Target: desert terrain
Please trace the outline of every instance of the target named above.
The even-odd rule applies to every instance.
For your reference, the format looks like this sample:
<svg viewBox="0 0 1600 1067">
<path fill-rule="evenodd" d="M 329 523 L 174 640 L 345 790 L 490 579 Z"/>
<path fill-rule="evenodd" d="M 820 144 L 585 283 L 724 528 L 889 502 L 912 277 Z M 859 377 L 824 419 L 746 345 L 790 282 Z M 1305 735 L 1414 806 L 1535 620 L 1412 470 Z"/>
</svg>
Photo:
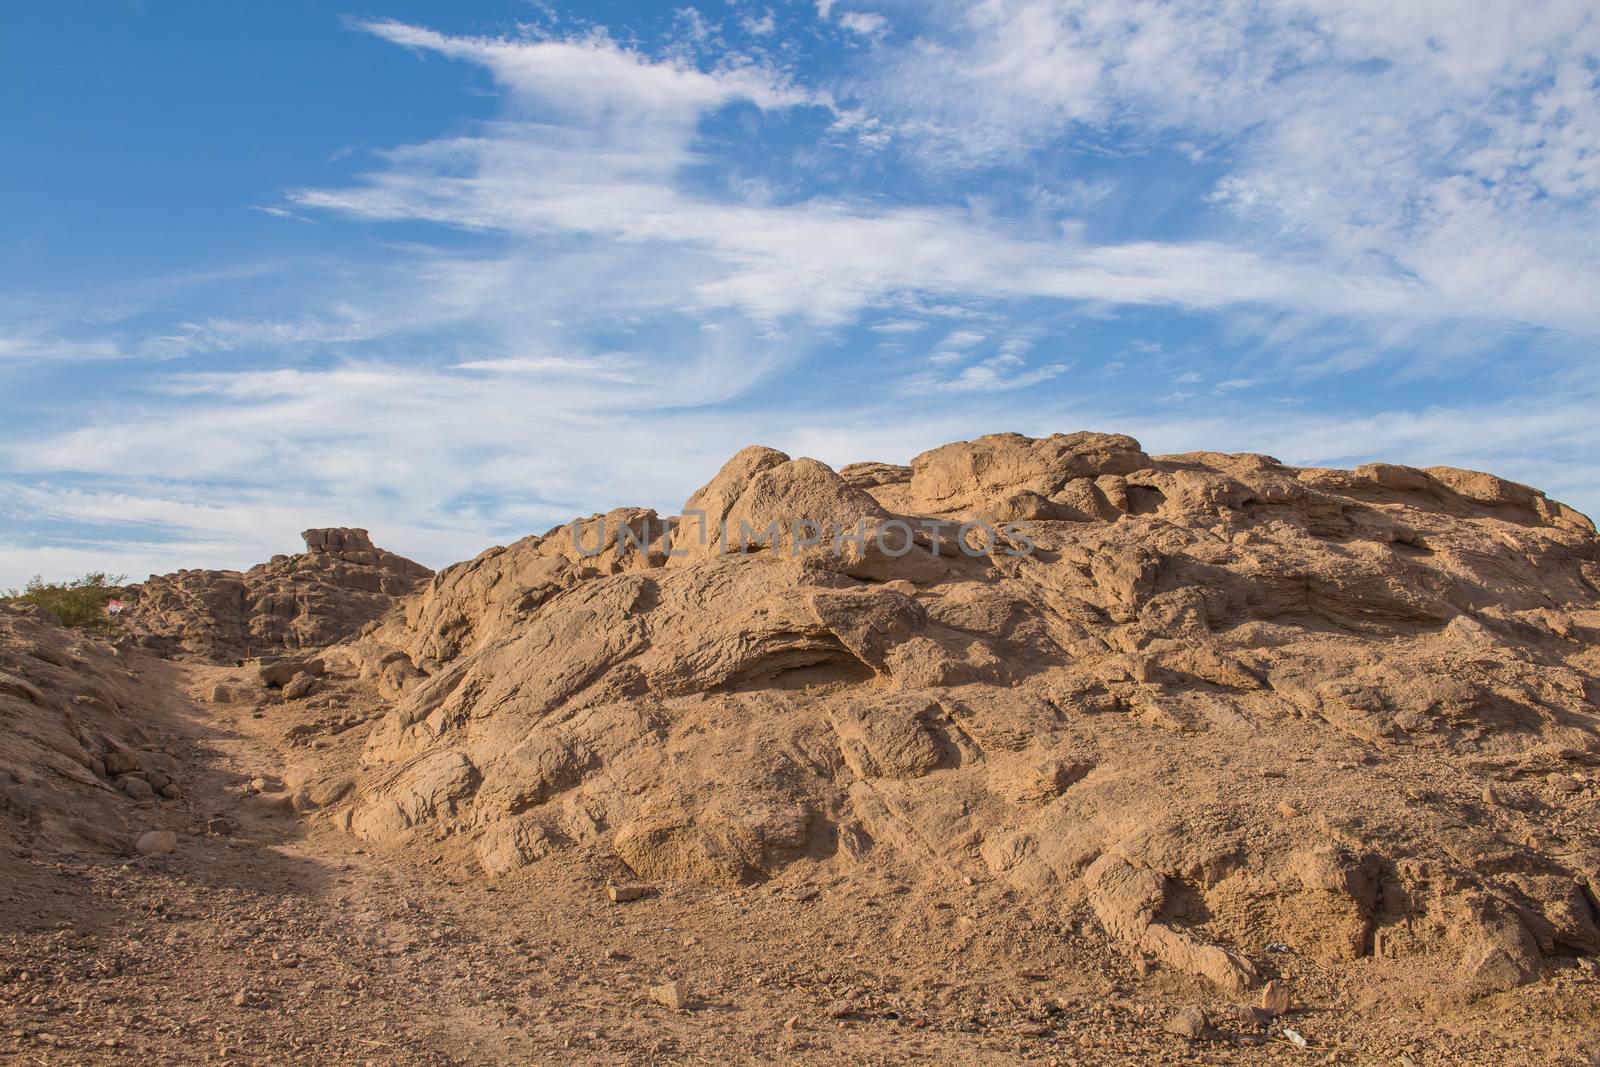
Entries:
<svg viewBox="0 0 1600 1067">
<path fill-rule="evenodd" d="M 626 506 L 499 547 L 434 573 L 349 528 L 306 531 L 306 550 L 241 572 L 189 570 L 141 582 L 108 629 L 69 629 L 29 604 L 0 603 L 0 1063 L 1108 1063 L 1582 1064 L 1600 1061 L 1600 540 L 1588 518 L 1530 488 L 1480 472 L 1374 464 L 1351 470 L 1295 468 L 1260 454 L 1148 455 L 1132 437 L 1088 432 L 954 442 L 900 464 L 828 465 L 757 446 L 741 450 L 672 516 Z"/>
</svg>

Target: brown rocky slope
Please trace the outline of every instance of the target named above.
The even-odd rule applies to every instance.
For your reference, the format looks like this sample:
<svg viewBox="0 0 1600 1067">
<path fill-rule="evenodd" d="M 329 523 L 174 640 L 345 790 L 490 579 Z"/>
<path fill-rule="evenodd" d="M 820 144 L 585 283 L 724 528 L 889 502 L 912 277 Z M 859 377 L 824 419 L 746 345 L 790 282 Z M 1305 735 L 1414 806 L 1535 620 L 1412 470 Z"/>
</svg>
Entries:
<svg viewBox="0 0 1600 1067">
<path fill-rule="evenodd" d="M 375 627 L 327 656 L 393 704 L 369 735 L 355 799 L 323 810 L 359 837 L 394 848 L 425 840 L 456 842 L 492 877 L 577 849 L 609 849 L 641 880 L 741 886 L 802 869 L 850 872 L 905 864 L 933 883 L 999 883 L 1065 915 L 1086 911 L 1130 953 L 1237 994 L 1258 988 L 1285 950 L 1331 967 L 1404 965 L 1453 1000 L 1530 982 L 1556 960 L 1600 952 L 1596 766 L 1600 764 L 1600 541 L 1588 519 L 1526 487 L 1456 468 L 1294 469 L 1263 455 L 1148 455 L 1128 436 L 1079 433 L 1036 440 L 1006 433 L 943 446 L 903 466 L 858 463 L 839 470 L 756 446 L 740 452 L 672 518 L 627 508 L 496 549 L 436 574 Z"/>
<path fill-rule="evenodd" d="M 184 570 L 130 587 L 125 625 L 148 648 L 168 654 L 185 654 L 218 663 L 321 647 L 351 636 L 432 573 L 428 568 L 374 546 L 366 530 L 347 527 L 305 530 L 306 553 L 278 556 L 245 572 L 218 570 Z"/>
<path fill-rule="evenodd" d="M 131 852 L 147 828 L 139 807 L 157 808 L 183 796 L 176 754 L 151 728 L 152 695 L 137 679 L 126 651 L 92 634 L 64 630 L 50 614 L 27 604 L 0 603 L 0 754 L 0 812 L 5 812 L 5 838 L 20 838 L 46 847 Z"/>
</svg>

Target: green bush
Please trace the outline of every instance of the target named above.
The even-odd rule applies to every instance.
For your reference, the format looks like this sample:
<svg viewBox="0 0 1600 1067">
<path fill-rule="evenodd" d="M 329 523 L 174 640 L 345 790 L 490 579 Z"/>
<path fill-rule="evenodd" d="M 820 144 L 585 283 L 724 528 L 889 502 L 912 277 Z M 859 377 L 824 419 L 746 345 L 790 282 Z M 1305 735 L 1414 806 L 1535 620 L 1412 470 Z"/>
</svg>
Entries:
<svg viewBox="0 0 1600 1067">
<path fill-rule="evenodd" d="M 79 578 L 62 582 L 47 582 L 37 575 L 21 590 L 10 590 L 0 599 L 31 603 L 52 613 L 66 626 L 84 628 L 108 628 L 111 624 L 105 613 L 107 602 L 121 595 L 126 576 L 94 572 Z"/>
</svg>

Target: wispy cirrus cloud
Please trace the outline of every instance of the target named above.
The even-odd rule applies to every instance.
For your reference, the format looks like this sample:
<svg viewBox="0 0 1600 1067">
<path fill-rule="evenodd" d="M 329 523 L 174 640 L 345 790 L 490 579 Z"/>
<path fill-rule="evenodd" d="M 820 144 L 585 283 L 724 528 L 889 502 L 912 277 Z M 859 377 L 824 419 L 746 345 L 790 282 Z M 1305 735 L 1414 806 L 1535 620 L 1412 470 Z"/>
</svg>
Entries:
<svg viewBox="0 0 1600 1067">
<path fill-rule="evenodd" d="M 0 335 L 0 368 L 8 361 L 18 364 L 66 360 L 92 360 L 118 358 L 125 354 L 123 348 L 114 341 L 106 339 L 80 339 L 46 335 Z"/>
<path fill-rule="evenodd" d="M 478 135 L 429 142 L 387 152 L 384 166 L 349 188 L 300 190 L 292 199 L 301 206 L 372 220 L 417 220 L 538 239 L 567 235 L 698 255 L 681 274 L 686 302 L 710 310 L 730 309 L 770 321 L 797 314 L 824 324 L 839 324 L 907 293 L 990 299 L 1036 298 L 1209 309 L 1246 302 L 1311 309 L 1327 314 L 1426 312 L 1430 294 L 1399 277 L 1370 272 L 1329 274 L 1307 263 L 1263 258 L 1251 251 L 1212 241 L 1093 244 L 1069 228 L 1046 234 L 956 208 L 894 206 L 820 195 L 781 206 L 702 194 L 689 189 L 684 173 L 701 159 L 695 148 L 699 123 L 721 109 L 743 103 L 767 110 L 833 106 L 829 94 L 800 92 L 770 69 L 741 67 L 705 72 L 635 53 L 606 38 L 524 41 L 450 37 L 393 22 L 364 27 L 394 42 L 483 65 L 509 93 L 508 114 Z"/>
</svg>

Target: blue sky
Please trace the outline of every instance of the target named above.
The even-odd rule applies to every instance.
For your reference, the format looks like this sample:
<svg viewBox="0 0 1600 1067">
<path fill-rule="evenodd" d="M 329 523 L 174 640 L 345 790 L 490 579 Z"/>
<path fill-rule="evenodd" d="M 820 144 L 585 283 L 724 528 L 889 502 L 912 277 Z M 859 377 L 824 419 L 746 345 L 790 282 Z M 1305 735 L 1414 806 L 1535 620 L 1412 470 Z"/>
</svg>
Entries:
<svg viewBox="0 0 1600 1067">
<path fill-rule="evenodd" d="M 184 566 L 245 566 L 296 547 L 304 526 L 366 525 L 380 544 L 437 566 L 591 511 L 635 503 L 671 511 L 735 449 L 756 441 L 830 462 L 906 460 L 925 447 L 986 432 L 1126 431 L 1154 450 L 1256 450 L 1299 464 L 1351 465 L 1371 459 L 1488 468 L 1600 513 L 1595 343 L 1600 334 L 1600 20 L 1584 0 L 1536 3 L 1340 0 L 1091 3 L 1081 0 L 648 3 L 61 3 L 8 5 L 0 34 L 0 240 L 0 586 L 99 568 L 141 576 Z"/>
</svg>

